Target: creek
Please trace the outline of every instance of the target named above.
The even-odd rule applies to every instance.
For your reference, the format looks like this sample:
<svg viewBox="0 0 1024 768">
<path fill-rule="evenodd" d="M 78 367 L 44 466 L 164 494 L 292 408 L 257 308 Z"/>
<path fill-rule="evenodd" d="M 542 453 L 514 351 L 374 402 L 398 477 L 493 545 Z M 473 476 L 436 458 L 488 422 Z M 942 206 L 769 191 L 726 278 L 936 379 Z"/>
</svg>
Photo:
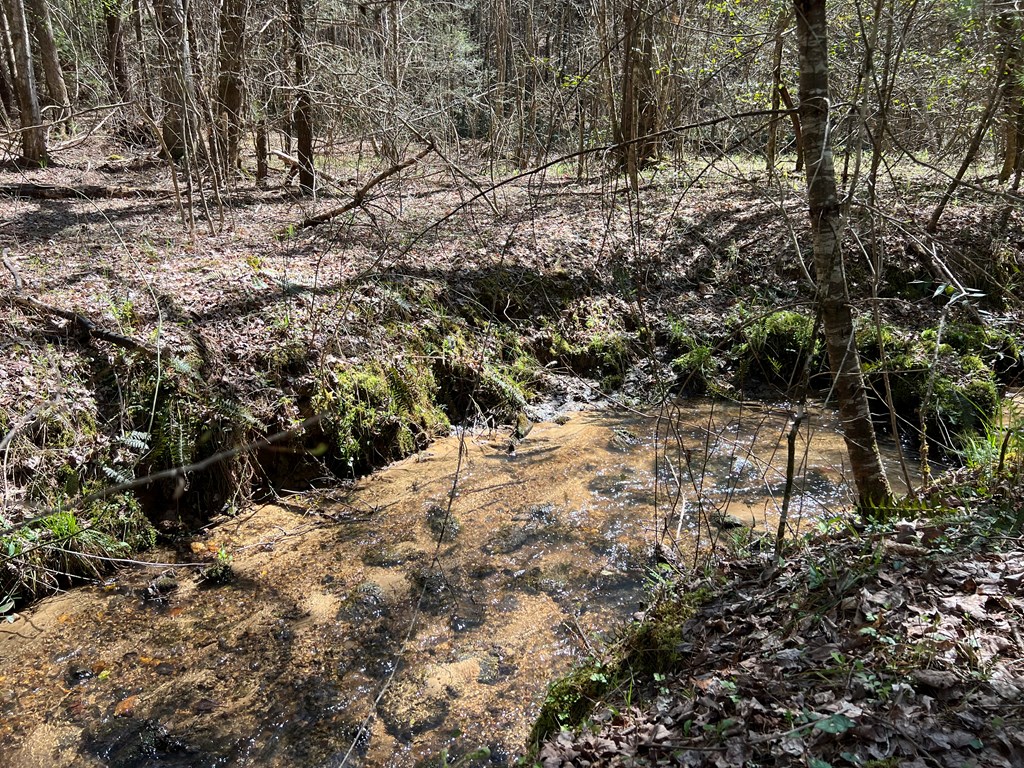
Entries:
<svg viewBox="0 0 1024 768">
<path fill-rule="evenodd" d="M 749 540 L 777 525 L 786 461 L 787 408 L 689 401 L 658 417 L 608 410 L 582 412 L 537 424 L 519 444 L 499 432 L 455 435 L 345 488 L 288 496 L 220 523 L 182 552 L 156 552 L 167 566 L 124 567 L 110 580 L 43 600 L 0 631 L 0 764 L 7 766 L 414 766 L 446 752 L 451 760 L 486 746 L 490 754 L 467 764 L 510 765 L 521 752 L 549 682 L 640 609 L 658 559 L 685 568 L 708 556 L 715 539 Z M 792 533 L 843 512 L 851 497 L 844 479 L 845 450 L 832 413 L 812 410 L 797 441 L 799 473 L 791 506 Z M 188 560 L 230 568 L 232 578 L 220 581 Z"/>
</svg>

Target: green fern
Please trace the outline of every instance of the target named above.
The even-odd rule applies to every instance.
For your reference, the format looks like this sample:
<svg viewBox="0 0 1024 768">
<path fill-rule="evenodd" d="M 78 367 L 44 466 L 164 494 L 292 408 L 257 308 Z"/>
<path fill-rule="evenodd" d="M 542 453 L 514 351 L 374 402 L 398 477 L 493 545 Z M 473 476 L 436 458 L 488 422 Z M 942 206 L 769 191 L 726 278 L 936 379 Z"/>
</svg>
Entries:
<svg viewBox="0 0 1024 768">
<path fill-rule="evenodd" d="M 117 442 L 143 453 L 149 450 L 150 433 L 146 432 L 133 430 L 116 437 Z"/>
<path fill-rule="evenodd" d="M 249 409 L 236 400 L 218 397 L 213 399 L 213 409 L 220 416 L 232 422 L 240 424 L 253 429 L 261 429 L 263 425 L 260 422 Z"/>
<path fill-rule="evenodd" d="M 169 361 L 170 367 L 178 373 L 188 378 L 197 378 L 197 372 L 186 357 L 182 357 L 172 356 Z"/>
<path fill-rule="evenodd" d="M 127 484 L 131 482 L 135 479 L 133 475 L 129 475 L 125 470 L 105 465 L 100 468 L 101 470 L 106 477 L 118 484 Z"/>
</svg>

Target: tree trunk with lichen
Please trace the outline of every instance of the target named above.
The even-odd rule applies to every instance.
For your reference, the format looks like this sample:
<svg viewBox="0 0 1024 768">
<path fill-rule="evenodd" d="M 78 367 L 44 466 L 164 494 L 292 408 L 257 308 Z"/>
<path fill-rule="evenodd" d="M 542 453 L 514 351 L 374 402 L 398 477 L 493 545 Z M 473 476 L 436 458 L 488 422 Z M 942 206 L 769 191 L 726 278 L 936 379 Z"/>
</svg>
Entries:
<svg viewBox="0 0 1024 768">
<path fill-rule="evenodd" d="M 893 496 L 880 458 L 855 339 L 852 311 L 847 289 L 841 249 L 843 224 L 829 136 L 830 111 L 827 30 L 825 0 L 795 0 L 800 61 L 799 97 L 815 268 L 817 280 L 817 295 L 837 401 L 860 507 L 865 511 L 891 506 Z"/>
</svg>

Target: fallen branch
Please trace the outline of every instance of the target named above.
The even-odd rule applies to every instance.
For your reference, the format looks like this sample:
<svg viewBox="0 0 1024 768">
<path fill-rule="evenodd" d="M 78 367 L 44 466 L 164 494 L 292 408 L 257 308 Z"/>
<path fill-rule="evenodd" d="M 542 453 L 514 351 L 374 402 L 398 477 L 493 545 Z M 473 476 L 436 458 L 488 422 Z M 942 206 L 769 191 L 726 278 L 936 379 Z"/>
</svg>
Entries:
<svg viewBox="0 0 1024 768">
<path fill-rule="evenodd" d="M 351 200 L 343 205 L 304 219 L 299 225 L 300 228 L 312 227 L 326 222 L 362 205 L 368 192 L 391 176 L 417 163 L 433 149 L 432 144 L 428 144 L 419 154 L 379 173 L 364 185 L 355 191 Z"/>
<path fill-rule="evenodd" d="M 297 158 L 277 150 L 270 150 L 270 154 L 280 159 L 291 167 L 286 182 L 290 181 L 293 171 L 297 171 L 299 167 L 299 162 Z M 317 169 L 316 175 L 319 179 L 323 179 L 335 186 L 342 189 L 351 185 L 321 170 Z"/>
<path fill-rule="evenodd" d="M 125 349 L 142 352 L 150 356 L 156 356 L 155 350 L 133 339 L 99 327 L 84 315 L 57 307 L 51 306 L 23 294 L 24 282 L 5 249 L 2 256 L 2 262 L 14 278 L 14 288 L 10 295 L 11 301 L 19 306 L 63 318 L 70 321 L 78 336 L 103 340 Z"/>
<path fill-rule="evenodd" d="M 25 182 L 21 183 L 0 185 L 0 194 L 12 197 L 35 199 L 120 199 L 137 197 L 144 198 L 157 198 L 171 196 L 166 190 L 127 187 L 119 186 L 87 185 L 75 186 L 38 184 Z"/>
</svg>

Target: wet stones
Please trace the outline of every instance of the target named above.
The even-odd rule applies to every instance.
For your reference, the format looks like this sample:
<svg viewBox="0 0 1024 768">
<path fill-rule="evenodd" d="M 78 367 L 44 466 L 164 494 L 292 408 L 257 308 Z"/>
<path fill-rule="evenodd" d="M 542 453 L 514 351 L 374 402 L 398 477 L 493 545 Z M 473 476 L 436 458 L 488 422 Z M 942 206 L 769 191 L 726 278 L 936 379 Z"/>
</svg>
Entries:
<svg viewBox="0 0 1024 768">
<path fill-rule="evenodd" d="M 403 541 L 393 544 L 388 544 L 384 542 L 376 542 L 363 548 L 362 558 L 363 564 L 379 567 L 392 567 L 422 560 L 427 554 L 419 545 L 411 541 Z"/>
<path fill-rule="evenodd" d="M 432 503 L 427 507 L 426 517 L 428 528 L 436 540 L 446 543 L 453 542 L 462 527 L 459 521 L 444 505 Z"/>
<path fill-rule="evenodd" d="M 512 524 L 500 527 L 491 540 L 484 545 L 483 551 L 489 554 L 512 554 L 534 539 L 553 535 L 557 532 L 559 520 L 557 507 L 552 504 L 532 505 L 512 518 Z"/>
<path fill-rule="evenodd" d="M 458 601 L 451 615 L 450 622 L 451 628 L 456 632 L 464 632 L 482 626 L 486 619 L 486 609 L 484 605 L 468 596 L 465 596 Z"/>
</svg>

